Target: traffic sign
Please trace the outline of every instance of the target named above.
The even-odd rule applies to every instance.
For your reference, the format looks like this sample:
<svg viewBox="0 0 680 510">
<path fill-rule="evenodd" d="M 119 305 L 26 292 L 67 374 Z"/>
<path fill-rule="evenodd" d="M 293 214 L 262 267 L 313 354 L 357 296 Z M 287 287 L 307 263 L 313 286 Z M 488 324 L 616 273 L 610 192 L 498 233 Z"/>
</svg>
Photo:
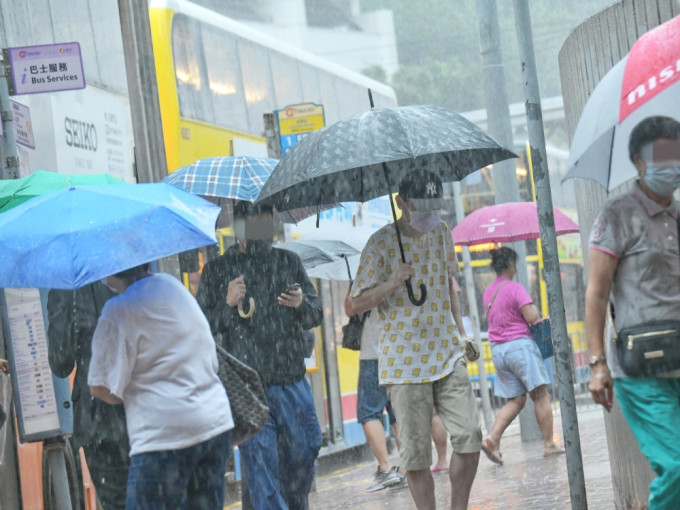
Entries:
<svg viewBox="0 0 680 510">
<path fill-rule="evenodd" d="M 10 48 L 3 49 L 5 62 L 9 62 L 9 66 L 11 78 L 8 82 L 10 95 L 30 94 L 78 89 L 86 88 L 79 42 L 74 42 L 45 45 Z"/>
</svg>

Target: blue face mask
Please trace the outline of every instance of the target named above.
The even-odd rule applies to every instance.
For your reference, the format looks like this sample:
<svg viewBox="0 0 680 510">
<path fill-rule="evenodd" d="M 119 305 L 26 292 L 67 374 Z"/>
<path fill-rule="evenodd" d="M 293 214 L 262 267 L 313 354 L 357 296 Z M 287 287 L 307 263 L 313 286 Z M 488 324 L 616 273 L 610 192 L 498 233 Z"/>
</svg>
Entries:
<svg viewBox="0 0 680 510">
<path fill-rule="evenodd" d="M 680 185 L 680 166 L 674 165 L 663 165 L 647 164 L 647 170 L 644 179 L 645 184 L 656 194 L 662 197 L 670 197 Z"/>
</svg>

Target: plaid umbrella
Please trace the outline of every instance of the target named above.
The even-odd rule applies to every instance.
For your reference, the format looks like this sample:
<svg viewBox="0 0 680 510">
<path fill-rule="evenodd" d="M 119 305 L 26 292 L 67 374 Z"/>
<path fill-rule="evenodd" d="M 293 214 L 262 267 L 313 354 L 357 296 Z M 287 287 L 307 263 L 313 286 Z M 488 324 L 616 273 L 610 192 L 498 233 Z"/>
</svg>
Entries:
<svg viewBox="0 0 680 510">
<path fill-rule="evenodd" d="M 190 165 L 179 168 L 168 175 L 163 181 L 202 197 L 220 206 L 222 211 L 216 225 L 220 228 L 233 225 L 233 206 L 236 201 L 254 202 L 272 171 L 278 163 L 278 159 L 243 156 L 230 156 L 199 159 Z M 285 223 L 296 223 L 326 208 L 304 207 L 281 212 L 277 211 L 278 219 Z"/>
</svg>

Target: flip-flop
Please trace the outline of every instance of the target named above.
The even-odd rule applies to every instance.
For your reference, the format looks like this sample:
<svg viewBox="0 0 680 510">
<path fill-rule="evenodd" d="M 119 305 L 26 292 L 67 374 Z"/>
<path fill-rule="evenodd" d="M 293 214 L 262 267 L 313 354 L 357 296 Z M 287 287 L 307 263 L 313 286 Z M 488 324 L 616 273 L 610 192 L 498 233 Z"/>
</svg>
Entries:
<svg viewBox="0 0 680 510">
<path fill-rule="evenodd" d="M 448 467 L 444 468 L 442 468 L 436 465 L 435 465 L 430 468 L 432 473 L 444 472 L 448 471 L 449 468 Z"/>
<path fill-rule="evenodd" d="M 496 447 L 491 439 L 487 437 L 483 441 L 482 446 L 482 450 L 491 461 L 502 466 L 503 464 L 502 456 Z"/>
</svg>

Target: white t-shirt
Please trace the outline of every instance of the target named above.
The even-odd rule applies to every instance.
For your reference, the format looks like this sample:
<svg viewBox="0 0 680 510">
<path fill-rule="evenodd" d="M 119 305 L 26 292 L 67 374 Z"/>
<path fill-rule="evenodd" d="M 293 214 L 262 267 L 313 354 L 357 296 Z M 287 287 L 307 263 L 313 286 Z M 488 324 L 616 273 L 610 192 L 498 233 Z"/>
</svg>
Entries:
<svg viewBox="0 0 680 510">
<path fill-rule="evenodd" d="M 445 222 L 441 222 L 437 227 L 417 238 L 401 235 L 406 261 L 412 261 L 413 274 L 412 283 L 415 295 L 420 297 L 420 284 L 424 283 L 427 288 L 427 299 L 422 306 L 416 307 L 410 302 L 404 285 L 383 300 L 377 308 L 379 323 L 379 384 L 408 384 L 432 382 L 441 379 L 453 371 L 455 364 L 463 358 L 463 346 L 453 317 L 450 299 L 450 284 L 457 271 L 457 262 L 452 237 Z M 363 292 L 389 280 L 401 261 L 395 227 L 391 224 L 382 228 L 372 235 L 362 252 L 360 263 L 352 288 L 352 296 L 357 297 Z"/>
<path fill-rule="evenodd" d="M 379 357 L 379 332 L 380 332 L 378 316 L 378 310 L 372 310 L 365 319 L 362 331 L 361 346 L 359 357 L 360 360 L 377 360 Z"/>
<path fill-rule="evenodd" d="M 178 280 L 168 274 L 157 274 L 141 279 L 129 286 L 125 292 L 107 301 L 97 325 L 92 342 L 92 356 L 88 379 L 88 385 L 104 386 L 124 402 L 132 455 L 146 452 L 185 448 L 207 440 L 234 427 L 227 394 L 217 375 L 218 364 L 215 345 L 208 323 L 195 299 Z"/>
</svg>

